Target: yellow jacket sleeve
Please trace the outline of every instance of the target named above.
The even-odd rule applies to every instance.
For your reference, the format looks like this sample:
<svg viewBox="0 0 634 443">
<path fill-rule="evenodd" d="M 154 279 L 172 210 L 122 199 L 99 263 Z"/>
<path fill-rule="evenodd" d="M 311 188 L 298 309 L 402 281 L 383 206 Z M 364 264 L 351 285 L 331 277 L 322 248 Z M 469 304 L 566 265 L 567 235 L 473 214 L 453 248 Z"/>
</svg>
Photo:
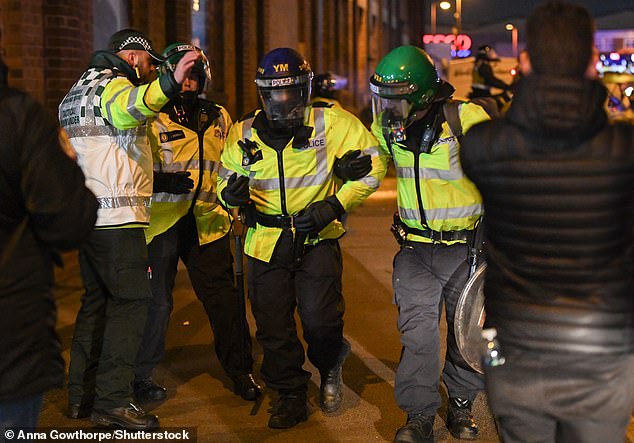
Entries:
<svg viewBox="0 0 634 443">
<path fill-rule="evenodd" d="M 336 196 L 346 211 L 359 204 L 377 190 L 387 171 L 387 156 L 379 150 L 378 141 L 355 116 L 346 111 L 331 108 L 329 115 L 331 119 L 332 139 L 327 142 L 338 147 L 336 157 L 340 158 L 348 152 L 358 149 L 362 151 L 362 155 L 370 155 L 372 159 L 372 170 L 365 176 L 358 180 L 345 182 L 337 192 Z"/>
<path fill-rule="evenodd" d="M 237 142 L 241 139 L 242 133 L 242 124 L 238 124 L 232 125 L 228 133 L 227 137 L 221 157 L 221 166 L 218 174 L 217 197 L 221 204 L 227 208 L 235 207 L 227 204 L 222 197 L 222 192 L 227 185 L 228 179 L 235 173 L 248 177 L 248 172 L 242 166 L 242 159 L 243 153 L 242 149 Z"/>
<path fill-rule="evenodd" d="M 119 77 L 109 82 L 105 87 L 101 97 L 100 109 L 103 117 L 111 124 L 118 129 L 124 130 L 140 126 L 149 118 L 154 117 L 169 100 L 161 87 L 159 78 L 148 84 L 134 86 L 126 77 Z"/>
</svg>

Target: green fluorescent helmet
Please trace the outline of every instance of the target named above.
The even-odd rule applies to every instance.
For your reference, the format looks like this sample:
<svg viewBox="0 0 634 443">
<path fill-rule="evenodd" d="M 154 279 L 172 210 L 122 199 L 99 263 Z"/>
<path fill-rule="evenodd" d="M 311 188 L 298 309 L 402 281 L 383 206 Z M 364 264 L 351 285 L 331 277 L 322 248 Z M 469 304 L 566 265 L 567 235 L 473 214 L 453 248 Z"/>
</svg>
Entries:
<svg viewBox="0 0 634 443">
<path fill-rule="evenodd" d="M 412 106 L 414 110 L 425 108 L 430 105 L 441 84 L 433 62 L 427 53 L 420 48 L 413 46 L 400 46 L 388 53 L 380 62 L 370 80 L 370 89 L 373 94 L 383 98 L 406 99 Z"/>
<path fill-rule="evenodd" d="M 165 74 L 168 72 L 174 72 L 176 66 L 185 54 L 187 52 L 192 51 L 196 51 L 200 53 L 200 57 L 196 62 L 191 71 L 197 74 L 200 76 L 199 85 L 201 89 L 204 85 L 205 79 L 210 81 L 212 77 L 209 61 L 206 56 L 203 50 L 193 45 L 181 42 L 177 42 L 166 47 L 162 54 L 165 60 L 160 66 L 160 70 L 161 74 Z"/>
</svg>

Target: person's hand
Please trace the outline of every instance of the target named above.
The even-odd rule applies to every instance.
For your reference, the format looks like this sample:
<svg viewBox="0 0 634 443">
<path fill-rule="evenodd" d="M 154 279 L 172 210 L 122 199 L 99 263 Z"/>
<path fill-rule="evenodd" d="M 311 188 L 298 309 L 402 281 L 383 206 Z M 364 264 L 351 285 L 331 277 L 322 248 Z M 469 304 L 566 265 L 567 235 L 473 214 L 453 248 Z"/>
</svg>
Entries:
<svg viewBox="0 0 634 443">
<path fill-rule="evenodd" d="M 176 66 L 174 70 L 174 79 L 178 84 L 182 84 L 189 75 L 197 60 L 198 60 L 201 54 L 197 51 L 188 51 L 179 61 Z"/>
<path fill-rule="evenodd" d="M 372 168 L 371 155 L 361 155 L 360 149 L 347 152 L 343 157 L 335 159 L 334 170 L 335 175 L 344 181 L 352 180 L 353 181 L 362 178 L 370 172 Z"/>
<path fill-rule="evenodd" d="M 329 224 L 343 214 L 345 211 L 338 199 L 333 195 L 324 200 L 315 202 L 311 204 L 303 211 L 299 215 L 294 218 L 294 225 L 298 232 L 313 234 L 319 233 L 322 230 Z"/>
<path fill-rule="evenodd" d="M 168 173 L 164 172 L 154 172 L 153 192 L 163 192 L 175 194 L 184 194 L 189 193 L 194 186 L 194 182 L 190 177 L 191 173 L 187 171 L 183 171 L 179 172 Z"/>
<path fill-rule="evenodd" d="M 222 197 L 226 204 L 235 207 L 247 205 L 250 197 L 249 186 L 249 177 L 243 176 L 237 177 L 237 173 L 233 173 L 230 177 L 225 188 L 221 192 Z"/>
<path fill-rule="evenodd" d="M 62 149 L 67 156 L 73 161 L 77 162 L 78 158 L 77 154 L 69 139 L 67 132 L 61 127 L 58 132 L 58 137 L 59 143 Z"/>
</svg>

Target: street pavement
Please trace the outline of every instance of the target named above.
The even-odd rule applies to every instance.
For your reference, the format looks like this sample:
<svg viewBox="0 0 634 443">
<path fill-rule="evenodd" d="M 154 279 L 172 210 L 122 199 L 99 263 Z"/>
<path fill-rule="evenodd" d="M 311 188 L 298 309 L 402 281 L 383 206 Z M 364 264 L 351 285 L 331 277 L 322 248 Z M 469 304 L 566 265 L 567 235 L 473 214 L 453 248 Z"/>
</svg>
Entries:
<svg viewBox="0 0 634 443">
<path fill-rule="evenodd" d="M 345 364 L 343 374 L 345 387 L 343 408 L 334 414 L 324 414 L 319 408 L 319 374 L 307 361 L 305 366 L 313 375 L 308 390 L 310 412 L 308 420 L 289 430 L 274 430 L 267 427 L 273 392 L 266 390 L 260 402 L 247 402 L 233 394 L 231 382 L 221 369 L 213 351 L 213 338 L 207 318 L 190 285 L 185 269 L 179 268 L 174 293 L 174 308 L 168 333 L 165 360 L 155 371 L 155 379 L 168 388 L 169 398 L 160 405 L 152 405 L 152 412 L 158 415 L 163 428 L 178 430 L 186 428 L 195 434 L 198 442 L 379 442 L 392 441 L 396 429 L 404 423 L 405 415 L 396 405 L 393 395 L 394 376 L 400 353 L 399 334 L 396 327 L 396 308 L 392 303 L 391 277 L 392 262 L 397 246 L 389 230 L 395 205 L 395 178 L 387 177 L 377 192 L 349 215 L 347 222 L 348 232 L 341 241 L 344 258 L 344 292 L 346 300 L 345 333 L 352 346 L 352 352 Z M 82 291 L 76 253 L 65 254 L 65 269 L 56 271 L 56 296 L 58 304 L 58 332 L 63 342 L 64 358 L 68 362 L 74 321 Z M 69 428 L 91 431 L 94 427 L 88 419 L 72 420 L 65 417 L 67 402 L 67 390 L 59 389 L 47 393 L 39 423 L 40 427 Z M 494 422 L 486 403 L 486 396 L 482 393 L 476 400 L 473 413 L 480 428 L 479 442 L 499 442 Z M 442 390 L 443 402 L 435 421 L 435 442 L 459 441 L 452 438 L 445 427 L 447 394 Z M 254 338 L 255 378 L 259 380 L 258 370 L 262 359 L 262 351 Z M 634 423 L 630 423 L 627 441 L 634 442 Z M 255 334 L 254 320 L 248 311 L 251 334 Z"/>
</svg>

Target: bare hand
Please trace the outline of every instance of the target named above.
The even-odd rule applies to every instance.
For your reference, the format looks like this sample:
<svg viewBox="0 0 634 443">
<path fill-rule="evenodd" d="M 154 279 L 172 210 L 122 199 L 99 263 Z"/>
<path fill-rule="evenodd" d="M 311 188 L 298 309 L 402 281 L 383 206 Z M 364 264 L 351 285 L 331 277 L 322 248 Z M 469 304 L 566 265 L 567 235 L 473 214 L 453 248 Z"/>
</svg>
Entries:
<svg viewBox="0 0 634 443">
<path fill-rule="evenodd" d="M 178 84 L 182 84 L 189 74 L 194 65 L 199 58 L 201 54 L 197 51 L 188 51 L 181 59 L 177 64 L 174 73 L 174 78 Z"/>
</svg>

